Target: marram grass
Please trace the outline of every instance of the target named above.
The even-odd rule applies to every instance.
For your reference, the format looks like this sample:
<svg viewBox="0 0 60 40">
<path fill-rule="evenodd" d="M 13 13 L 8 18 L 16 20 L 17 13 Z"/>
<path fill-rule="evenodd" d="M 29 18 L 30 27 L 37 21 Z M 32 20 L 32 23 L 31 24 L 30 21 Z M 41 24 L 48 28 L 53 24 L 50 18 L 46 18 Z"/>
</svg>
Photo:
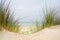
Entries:
<svg viewBox="0 0 60 40">
<path fill-rule="evenodd" d="M 9 3 L 6 7 L 4 6 L 5 2 L 5 0 L 1 0 L 0 5 L 0 32 L 3 28 L 11 32 L 19 32 L 19 29 L 18 20 L 14 20 L 14 17 L 10 10 L 9 6 L 10 2 Z"/>
<path fill-rule="evenodd" d="M 45 28 L 50 28 L 52 26 L 56 25 L 60 25 L 60 17 L 56 16 L 56 13 L 58 16 L 58 12 L 56 8 L 55 10 L 53 9 L 49 10 L 51 9 L 47 10 L 45 10 L 42 12 L 46 15 L 44 15 L 44 20 L 43 18 L 44 22 L 43 20 L 42 25 L 40 24 L 39 23 L 36 19 L 35 23 L 37 31 L 36 32 L 40 31 Z M 40 25 L 41 25 L 41 26 L 40 27 Z"/>
<path fill-rule="evenodd" d="M 43 25 L 44 28 L 53 26 L 54 25 L 60 25 L 60 16 L 59 19 L 57 15 L 56 17 L 56 13 L 58 16 L 58 12 L 56 8 L 55 10 L 46 10 L 46 14 L 44 11 L 45 15 L 44 16 L 44 21 L 42 25 Z"/>
</svg>

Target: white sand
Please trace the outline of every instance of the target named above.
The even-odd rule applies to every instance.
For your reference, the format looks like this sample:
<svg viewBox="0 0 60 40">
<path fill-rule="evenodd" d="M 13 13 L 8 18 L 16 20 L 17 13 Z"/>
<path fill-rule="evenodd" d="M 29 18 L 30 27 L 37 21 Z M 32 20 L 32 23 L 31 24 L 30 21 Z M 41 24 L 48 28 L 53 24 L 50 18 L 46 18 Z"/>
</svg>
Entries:
<svg viewBox="0 0 60 40">
<path fill-rule="evenodd" d="M 49 28 L 45 28 L 45 29 L 39 32 L 32 34 L 27 35 L 23 35 L 11 32 L 5 31 L 5 30 L 1 32 L 0 33 L 0 40 L 60 40 L 60 26 L 56 26 Z"/>
</svg>

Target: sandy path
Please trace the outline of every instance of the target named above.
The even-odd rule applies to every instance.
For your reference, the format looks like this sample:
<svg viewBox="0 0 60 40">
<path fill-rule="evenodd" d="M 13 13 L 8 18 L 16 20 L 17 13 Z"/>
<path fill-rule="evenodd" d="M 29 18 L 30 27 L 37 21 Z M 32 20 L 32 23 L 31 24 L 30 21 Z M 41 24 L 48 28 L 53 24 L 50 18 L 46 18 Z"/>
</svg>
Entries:
<svg viewBox="0 0 60 40">
<path fill-rule="evenodd" d="M 51 28 L 47 29 L 49 28 L 47 28 L 39 32 L 32 34 L 27 35 L 23 35 L 11 32 L 5 31 L 0 32 L 0 40 L 60 40 L 60 28 L 57 28 L 57 29 L 53 27 Z M 57 25 L 56 27 L 58 27 Z M 59 25 L 59 27 L 60 27 L 60 26 Z"/>
</svg>

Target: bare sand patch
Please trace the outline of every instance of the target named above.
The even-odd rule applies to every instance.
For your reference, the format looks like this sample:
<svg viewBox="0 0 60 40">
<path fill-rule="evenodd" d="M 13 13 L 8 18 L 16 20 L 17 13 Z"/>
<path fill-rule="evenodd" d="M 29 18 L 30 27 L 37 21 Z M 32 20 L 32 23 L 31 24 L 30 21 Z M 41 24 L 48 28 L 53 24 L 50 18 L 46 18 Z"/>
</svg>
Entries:
<svg viewBox="0 0 60 40">
<path fill-rule="evenodd" d="M 15 33 L 6 31 L 6 30 L 1 31 L 3 32 L 0 31 L 0 40 L 60 40 L 60 28 L 57 28 L 57 29 L 53 27 L 54 28 L 46 28 L 41 31 L 38 32 L 33 34 L 25 35 Z M 56 27 L 58 27 L 57 25 Z M 60 27 L 60 26 L 59 25 L 59 27 Z"/>
</svg>

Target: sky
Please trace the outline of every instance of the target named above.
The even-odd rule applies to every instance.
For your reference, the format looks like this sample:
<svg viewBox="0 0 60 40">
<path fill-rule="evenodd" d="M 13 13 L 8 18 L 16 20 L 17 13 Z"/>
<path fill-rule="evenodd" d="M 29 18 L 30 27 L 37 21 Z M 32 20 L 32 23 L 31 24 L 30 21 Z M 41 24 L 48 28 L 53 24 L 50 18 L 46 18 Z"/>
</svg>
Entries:
<svg viewBox="0 0 60 40">
<path fill-rule="evenodd" d="M 60 0 L 12 0 L 11 3 L 11 10 L 15 11 L 14 12 L 15 19 L 16 18 L 20 19 L 20 21 L 21 23 L 27 25 L 25 24 L 29 25 L 27 24 L 31 25 L 34 24 L 35 20 L 37 20 L 41 23 L 43 16 L 42 8 L 43 9 L 47 8 L 45 7 L 50 8 L 56 8 L 60 7 Z"/>
</svg>

